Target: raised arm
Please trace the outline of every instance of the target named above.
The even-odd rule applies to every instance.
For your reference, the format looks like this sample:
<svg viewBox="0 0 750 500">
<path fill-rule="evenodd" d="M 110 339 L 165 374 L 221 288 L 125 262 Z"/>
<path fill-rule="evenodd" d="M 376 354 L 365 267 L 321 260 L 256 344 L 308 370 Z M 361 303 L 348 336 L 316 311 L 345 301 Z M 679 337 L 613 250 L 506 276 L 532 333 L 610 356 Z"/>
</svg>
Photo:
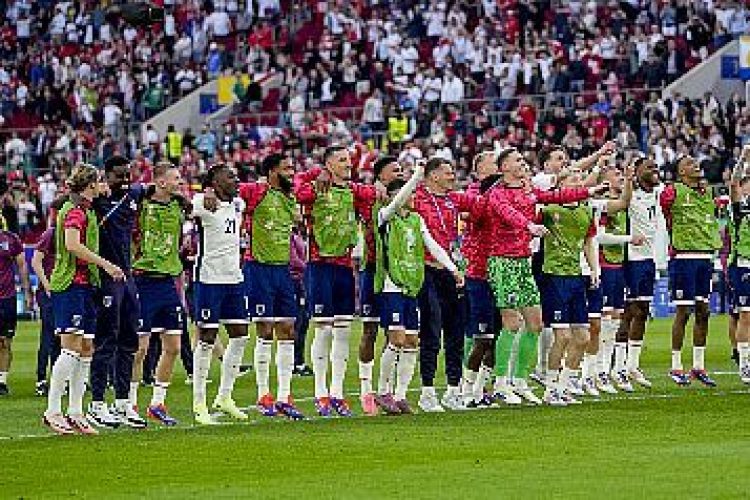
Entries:
<svg viewBox="0 0 750 500">
<path fill-rule="evenodd" d="M 633 174 L 632 170 L 629 166 L 625 172 L 625 177 L 622 194 L 618 199 L 608 201 L 606 208 L 608 214 L 613 214 L 627 209 L 632 198 L 633 190 Z"/>
<path fill-rule="evenodd" d="M 390 203 L 386 206 L 380 209 L 377 215 L 378 225 L 379 226 L 391 219 L 396 212 L 406 203 L 418 184 L 424 177 L 424 165 L 418 164 L 411 178 L 402 187 Z"/>
<path fill-rule="evenodd" d="M 294 178 L 294 195 L 300 204 L 310 205 L 316 200 L 316 192 L 314 182 L 320 175 L 323 170 L 319 167 L 315 167 L 307 171 L 296 174 Z"/>
</svg>

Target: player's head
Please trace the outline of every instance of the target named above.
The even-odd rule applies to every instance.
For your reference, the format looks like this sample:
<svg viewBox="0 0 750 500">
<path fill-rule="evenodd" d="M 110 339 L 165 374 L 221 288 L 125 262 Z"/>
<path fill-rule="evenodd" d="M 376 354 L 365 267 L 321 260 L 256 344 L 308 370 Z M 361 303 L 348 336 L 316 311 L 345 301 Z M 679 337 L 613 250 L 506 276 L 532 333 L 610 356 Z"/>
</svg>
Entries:
<svg viewBox="0 0 750 500">
<path fill-rule="evenodd" d="M 676 170 L 679 180 L 689 183 L 698 183 L 703 177 L 703 172 L 699 163 L 696 159 L 688 155 L 686 155 L 678 158 L 675 162 Z"/>
<path fill-rule="evenodd" d="M 295 172 L 293 162 L 290 157 L 279 154 L 270 154 L 265 158 L 261 164 L 259 173 L 263 176 L 267 177 L 270 185 L 278 188 L 287 193 L 291 192 L 293 182 L 294 172 Z"/>
<path fill-rule="evenodd" d="M 388 183 L 386 187 L 387 193 L 389 199 L 393 199 L 406 183 L 406 180 L 401 178 L 397 178 Z M 408 209 L 414 209 L 414 193 L 411 193 L 405 204 L 404 203 L 403 208 Z"/>
<path fill-rule="evenodd" d="M 125 157 L 118 155 L 114 155 L 105 161 L 104 164 L 105 180 L 108 185 L 111 192 L 119 192 L 128 188 L 129 186 L 129 162 Z"/>
<path fill-rule="evenodd" d="M 640 185 L 647 188 L 652 188 L 660 183 L 658 168 L 655 162 L 650 158 L 643 156 L 636 159 L 634 163 L 636 179 Z"/>
<path fill-rule="evenodd" d="M 376 180 L 380 181 L 382 184 L 387 186 L 391 182 L 396 179 L 402 178 L 403 174 L 402 168 L 395 157 L 391 156 L 382 156 L 373 164 L 373 172 Z"/>
<path fill-rule="evenodd" d="M 578 168 L 569 167 L 564 169 L 557 174 L 558 187 L 566 187 L 571 188 L 582 187 L 585 179 L 585 176 L 582 170 Z"/>
<path fill-rule="evenodd" d="M 352 164 L 350 154 L 346 147 L 339 145 L 335 145 L 327 148 L 324 154 L 324 162 L 326 167 L 335 181 L 343 182 L 348 181 L 351 179 Z"/>
<path fill-rule="evenodd" d="M 605 169 L 603 173 L 604 181 L 608 183 L 611 189 L 618 191 L 622 190 L 624 182 L 624 175 L 622 171 L 617 166 L 609 164 Z"/>
<path fill-rule="evenodd" d="M 213 188 L 218 198 L 224 201 L 229 201 L 236 195 L 238 182 L 235 170 L 223 163 L 218 163 L 211 166 L 207 172 L 204 181 L 204 188 Z"/>
<path fill-rule="evenodd" d="M 542 151 L 540 155 L 540 162 L 542 167 L 546 173 L 557 174 L 569 164 L 569 157 L 566 150 L 563 146 L 553 146 L 553 147 Z"/>
<path fill-rule="evenodd" d="M 473 169 L 477 179 L 480 181 L 488 177 L 496 175 L 499 171 L 497 160 L 497 153 L 493 150 L 481 151 L 476 155 L 473 161 Z"/>
<path fill-rule="evenodd" d="M 434 157 L 427 161 L 425 168 L 425 177 L 426 183 L 430 189 L 440 192 L 448 192 L 454 188 L 455 180 L 455 172 L 453 166 L 449 160 L 441 157 Z"/>
<path fill-rule="evenodd" d="M 88 200 L 92 200 L 99 194 L 99 179 L 100 181 L 99 171 L 92 165 L 81 163 L 74 167 L 69 176 L 66 182 L 68 188 L 72 194 L 80 196 Z"/>
<path fill-rule="evenodd" d="M 153 181 L 157 189 L 165 191 L 170 194 L 178 192 L 182 182 L 180 171 L 171 162 L 158 162 L 153 169 Z"/>
<path fill-rule="evenodd" d="M 497 154 L 497 162 L 500 172 L 506 182 L 518 182 L 526 179 L 530 173 L 530 169 L 523 156 L 519 151 L 514 148 L 508 148 Z"/>
</svg>

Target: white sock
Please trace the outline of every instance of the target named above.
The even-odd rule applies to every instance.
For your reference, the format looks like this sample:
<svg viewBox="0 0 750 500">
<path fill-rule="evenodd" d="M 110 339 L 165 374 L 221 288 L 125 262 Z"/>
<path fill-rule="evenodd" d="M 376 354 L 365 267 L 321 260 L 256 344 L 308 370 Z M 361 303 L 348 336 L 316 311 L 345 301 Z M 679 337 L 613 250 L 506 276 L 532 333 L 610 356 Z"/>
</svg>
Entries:
<svg viewBox="0 0 750 500">
<path fill-rule="evenodd" d="M 279 340 L 277 344 L 276 359 L 277 379 L 278 386 L 277 391 L 277 400 L 286 403 L 291 395 L 291 387 L 292 373 L 294 366 L 294 340 Z"/>
<path fill-rule="evenodd" d="M 545 381 L 545 386 L 550 389 L 559 389 L 558 380 L 560 374 L 560 370 L 550 369 L 548 368 L 546 372 Z"/>
<path fill-rule="evenodd" d="M 750 362 L 750 342 L 738 342 L 737 347 L 739 355 L 739 361 L 740 367 L 747 366 Z"/>
<path fill-rule="evenodd" d="M 230 338 L 223 357 L 220 382 L 218 393 L 219 397 L 231 397 L 233 390 L 235 381 L 239 372 L 239 368 L 243 359 L 246 346 L 250 337 L 244 336 L 242 337 Z"/>
<path fill-rule="evenodd" d="M 571 377 L 574 376 L 577 371 L 564 366 L 562 369 L 558 378 L 559 382 L 559 386 L 561 390 L 565 390 L 568 386 L 570 382 Z"/>
<path fill-rule="evenodd" d="M 51 414 L 62 413 L 61 400 L 63 394 L 65 390 L 66 384 L 70 379 L 79 362 L 79 354 L 73 351 L 66 349 L 62 349 L 60 354 L 54 364 L 51 371 L 50 384 L 48 395 L 48 399 L 47 414 Z"/>
<path fill-rule="evenodd" d="M 138 405 L 138 394 L 139 382 L 130 381 L 130 385 L 129 394 L 129 398 L 128 398 L 131 405 L 136 406 Z"/>
<path fill-rule="evenodd" d="M 640 358 L 642 349 L 643 341 L 628 340 L 627 367 L 628 372 L 633 372 L 638 370 L 640 366 Z"/>
<path fill-rule="evenodd" d="M 214 344 L 209 344 L 199 339 L 193 353 L 193 404 L 206 406 L 206 388 Z"/>
<path fill-rule="evenodd" d="M 396 367 L 399 349 L 390 343 L 388 343 L 383 351 L 380 361 L 378 387 L 378 394 L 383 395 L 389 393 L 391 385 L 391 377 L 393 377 L 394 368 Z"/>
<path fill-rule="evenodd" d="M 506 388 L 509 384 L 509 377 L 507 376 L 499 376 L 495 378 L 495 383 L 494 385 L 496 390 L 503 389 L 501 388 Z"/>
<path fill-rule="evenodd" d="M 625 342 L 616 342 L 614 348 L 615 359 L 614 364 L 614 371 L 617 372 L 624 371 L 626 366 L 627 348 L 628 344 Z"/>
<path fill-rule="evenodd" d="M 596 355 L 589 354 L 584 352 L 581 365 L 582 377 L 585 379 L 592 377 L 592 366 L 595 361 L 596 363 Z"/>
<path fill-rule="evenodd" d="M 129 404 L 129 400 L 127 399 L 116 399 L 115 402 L 115 407 L 117 411 L 123 411 L 123 412 L 128 408 Z"/>
<path fill-rule="evenodd" d="M 693 346 L 693 368 L 697 370 L 705 370 L 705 346 Z"/>
<path fill-rule="evenodd" d="M 331 381 L 330 394 L 332 398 L 340 399 L 344 399 L 344 382 L 350 350 L 349 341 L 352 326 L 348 323 L 334 325 L 332 333 L 333 338 L 330 356 L 331 362 Z"/>
<path fill-rule="evenodd" d="M 478 371 L 473 371 L 467 368 L 466 368 L 463 376 L 461 393 L 463 398 L 465 402 L 471 402 L 474 398 L 474 386 L 479 375 Z"/>
<path fill-rule="evenodd" d="M 0 383 L 5 384 L 7 384 L 8 373 L 7 371 L 3 371 L 1 372 L 0 373 Z"/>
<path fill-rule="evenodd" d="M 258 397 L 260 399 L 270 392 L 269 380 L 270 376 L 270 365 L 272 353 L 272 349 L 273 341 L 261 338 L 257 338 L 254 354 L 254 359 Z"/>
<path fill-rule="evenodd" d="M 71 375 L 70 383 L 68 415 L 83 415 L 83 401 L 85 392 L 86 382 L 89 378 L 92 357 L 79 357 L 78 362 Z"/>
<path fill-rule="evenodd" d="M 155 381 L 153 391 L 151 402 L 151 406 L 156 406 L 165 404 L 167 392 L 169 386 L 169 382 L 163 382 Z"/>
<path fill-rule="evenodd" d="M 543 328 L 538 340 L 538 347 L 536 371 L 538 374 L 543 375 L 546 373 L 548 365 L 548 357 L 552 344 L 554 338 L 554 334 L 552 328 Z"/>
<path fill-rule="evenodd" d="M 612 359 L 614 347 L 615 333 L 613 320 L 605 317 L 602 320 L 599 351 L 597 355 L 597 369 L 598 373 L 609 373 L 612 363 Z"/>
<path fill-rule="evenodd" d="M 681 351 L 679 350 L 673 350 L 672 353 L 672 370 L 677 370 L 681 371 L 683 370 L 683 366 L 681 356 Z"/>
<path fill-rule="evenodd" d="M 478 374 L 472 390 L 475 399 L 481 399 L 484 395 L 485 385 L 490 378 L 492 374 L 492 368 L 481 364 Z"/>
<path fill-rule="evenodd" d="M 328 397 L 329 393 L 327 386 L 327 376 L 330 348 L 330 342 L 332 335 L 332 329 L 330 325 L 316 325 L 313 339 L 311 345 L 311 350 L 312 366 L 314 374 L 315 390 L 315 398 Z"/>
<path fill-rule="evenodd" d="M 372 393 L 373 391 L 372 378 L 373 374 L 374 360 L 373 361 L 365 362 L 360 361 L 359 364 L 360 393 L 361 396 Z"/>
<path fill-rule="evenodd" d="M 398 401 L 406 399 L 408 388 L 414 374 L 417 359 L 418 351 L 416 348 L 402 348 L 399 357 L 397 365 L 397 384 L 395 392 L 395 399 Z"/>
<path fill-rule="evenodd" d="M 461 390 L 459 386 L 452 386 L 448 385 L 446 389 L 445 395 L 449 397 L 456 396 L 460 396 L 461 394 Z"/>
<path fill-rule="evenodd" d="M 421 390 L 421 396 L 424 397 L 436 397 L 436 391 L 434 387 L 432 386 L 423 386 Z"/>
</svg>

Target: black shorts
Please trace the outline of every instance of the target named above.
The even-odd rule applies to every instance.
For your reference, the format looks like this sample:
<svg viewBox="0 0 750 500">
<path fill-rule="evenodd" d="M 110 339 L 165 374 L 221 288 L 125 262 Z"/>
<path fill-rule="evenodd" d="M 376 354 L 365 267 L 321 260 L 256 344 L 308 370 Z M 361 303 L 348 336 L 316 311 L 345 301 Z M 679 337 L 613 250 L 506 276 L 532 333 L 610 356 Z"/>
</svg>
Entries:
<svg viewBox="0 0 750 500">
<path fill-rule="evenodd" d="M 15 296 L 11 297 L 0 299 L 0 337 L 12 339 L 15 335 L 17 326 L 17 301 Z"/>
</svg>

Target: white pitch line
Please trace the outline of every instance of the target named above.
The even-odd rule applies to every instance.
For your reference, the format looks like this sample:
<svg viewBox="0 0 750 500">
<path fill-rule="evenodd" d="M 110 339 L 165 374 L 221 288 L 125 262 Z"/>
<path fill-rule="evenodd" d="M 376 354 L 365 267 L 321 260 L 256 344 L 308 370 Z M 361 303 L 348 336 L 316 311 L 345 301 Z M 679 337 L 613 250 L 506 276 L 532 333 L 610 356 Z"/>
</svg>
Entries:
<svg viewBox="0 0 750 500">
<path fill-rule="evenodd" d="M 679 399 L 695 393 L 687 392 L 681 394 L 677 393 L 667 394 L 639 393 L 635 395 L 625 395 L 609 396 L 602 398 L 588 398 L 582 400 L 587 403 L 595 403 L 599 404 L 614 401 L 637 401 L 663 399 Z M 288 419 L 261 417 L 262 418 L 241 422 L 234 422 L 230 421 L 217 423 L 215 427 L 238 426 L 256 425 L 265 422 L 277 424 L 294 423 Z M 212 426 L 201 426 L 191 423 L 181 424 L 174 428 L 167 427 L 154 424 L 143 430 L 133 430 L 134 433 L 141 432 L 155 432 L 189 430 L 199 428 L 208 428 Z M 24 434 L 16 436 L 0 436 L 0 442 L 33 439 L 53 438 L 58 436 L 51 432 L 40 434 Z M 750 389 L 744 390 L 716 391 L 697 394 L 701 397 L 717 397 L 732 394 L 739 394 L 750 395 Z M 482 410 L 464 410 L 468 412 L 500 410 L 506 409 L 511 410 L 518 408 L 504 405 Z M 295 423 L 336 421 L 337 417 L 332 418 L 311 418 Z M 295 400 L 301 402 L 313 401 L 314 397 L 305 397 Z M 357 415 L 351 418 L 366 420 L 373 418 L 363 415 Z M 359 393 L 349 393 L 348 397 L 357 397 Z M 408 392 L 418 392 L 422 389 L 412 389 Z M 521 407 L 532 407 L 535 405 L 521 405 Z M 106 435 L 107 431 L 102 434 Z M 734 372 L 726 372 L 736 374 Z"/>
</svg>

